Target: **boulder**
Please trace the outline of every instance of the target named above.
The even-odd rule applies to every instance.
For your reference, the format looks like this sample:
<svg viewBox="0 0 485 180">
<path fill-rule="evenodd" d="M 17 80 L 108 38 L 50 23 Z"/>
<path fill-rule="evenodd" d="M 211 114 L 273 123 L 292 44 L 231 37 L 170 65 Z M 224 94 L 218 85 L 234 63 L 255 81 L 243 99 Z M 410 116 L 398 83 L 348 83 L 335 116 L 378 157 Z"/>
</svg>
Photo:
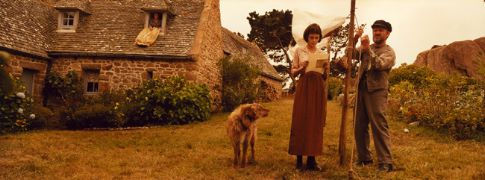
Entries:
<svg viewBox="0 0 485 180">
<path fill-rule="evenodd" d="M 458 74 L 467 76 L 479 79 L 485 79 L 483 74 L 478 73 L 479 68 L 485 68 L 485 36 L 477 39 L 473 40 L 460 41 L 454 42 L 448 45 L 440 46 L 433 46 L 433 48 L 429 50 L 419 53 L 414 63 L 415 65 L 428 67 L 435 72 L 439 72 L 449 74 Z"/>
</svg>

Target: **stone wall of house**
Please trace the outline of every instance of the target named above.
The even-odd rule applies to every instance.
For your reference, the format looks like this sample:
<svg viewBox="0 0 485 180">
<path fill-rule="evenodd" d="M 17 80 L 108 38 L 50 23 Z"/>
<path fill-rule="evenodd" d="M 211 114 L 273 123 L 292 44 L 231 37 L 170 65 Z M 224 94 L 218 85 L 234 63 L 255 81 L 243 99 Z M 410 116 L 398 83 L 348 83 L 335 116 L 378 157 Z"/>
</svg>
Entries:
<svg viewBox="0 0 485 180">
<path fill-rule="evenodd" d="M 42 101 L 42 91 L 44 86 L 44 82 L 46 75 L 47 65 L 47 61 L 46 59 L 42 59 L 24 56 L 19 55 L 11 54 L 11 58 L 9 62 L 9 71 L 14 77 L 21 78 L 23 71 L 26 69 L 32 70 L 36 72 L 34 75 L 33 84 L 33 92 L 32 96 L 33 96 L 35 102 L 41 103 Z"/>
<path fill-rule="evenodd" d="M 257 80 L 258 83 L 259 81 L 260 88 L 260 92 L 262 89 L 264 93 L 264 97 L 262 97 L 261 101 L 267 102 L 276 100 L 281 98 L 282 94 L 282 86 L 281 82 L 264 76 L 259 76 Z M 267 85 L 261 85 L 261 81 L 265 81 L 263 82 Z"/>
<path fill-rule="evenodd" d="M 219 0 L 205 0 L 204 8 L 202 12 L 194 44 L 191 53 L 197 64 L 197 69 L 192 75 L 197 76 L 197 82 L 207 84 L 211 90 L 212 106 L 212 111 L 219 111 L 222 107 L 222 78 L 218 64 L 219 60 L 223 58 L 223 46 L 220 16 Z"/>
<path fill-rule="evenodd" d="M 149 71 L 153 73 L 153 79 L 163 79 L 172 76 L 179 76 L 184 77 L 188 80 L 195 81 L 196 79 L 192 72 L 196 69 L 196 63 L 189 61 L 183 61 L 167 60 L 133 59 L 87 57 L 77 58 L 69 58 L 65 57 L 63 58 L 58 58 L 53 61 L 52 70 L 58 72 L 62 75 L 66 75 L 68 71 L 75 71 L 82 77 L 83 70 L 99 70 L 99 91 L 112 90 L 126 90 L 137 86 L 147 79 Z"/>
</svg>

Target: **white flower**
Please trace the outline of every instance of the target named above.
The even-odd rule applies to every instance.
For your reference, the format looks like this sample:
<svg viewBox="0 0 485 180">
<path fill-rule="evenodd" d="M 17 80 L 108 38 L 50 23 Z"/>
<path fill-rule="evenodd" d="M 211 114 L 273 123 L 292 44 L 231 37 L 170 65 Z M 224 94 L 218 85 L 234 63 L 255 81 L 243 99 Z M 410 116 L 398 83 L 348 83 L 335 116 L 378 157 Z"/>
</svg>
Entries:
<svg viewBox="0 0 485 180">
<path fill-rule="evenodd" d="M 145 97 L 145 100 L 148 101 L 148 97 Z"/>
<path fill-rule="evenodd" d="M 19 92 L 15 95 L 18 97 L 23 99 L 24 97 L 25 99 L 25 94 L 23 92 Z"/>
<path fill-rule="evenodd" d="M 120 105 L 118 104 L 120 103 L 116 102 L 116 106 Z"/>
<path fill-rule="evenodd" d="M 30 114 L 30 119 L 35 119 L 36 115 L 35 117 L 35 114 Z"/>
<path fill-rule="evenodd" d="M 22 114 L 24 110 L 21 108 L 19 108 L 18 111 L 18 113 Z"/>
</svg>

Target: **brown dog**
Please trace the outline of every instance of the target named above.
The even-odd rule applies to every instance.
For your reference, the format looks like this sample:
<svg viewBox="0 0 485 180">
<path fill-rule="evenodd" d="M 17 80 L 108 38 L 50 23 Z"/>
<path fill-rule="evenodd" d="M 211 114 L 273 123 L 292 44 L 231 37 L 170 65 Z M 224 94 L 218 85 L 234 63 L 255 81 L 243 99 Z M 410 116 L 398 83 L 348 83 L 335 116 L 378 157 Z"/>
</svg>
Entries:
<svg viewBox="0 0 485 180">
<path fill-rule="evenodd" d="M 237 167 L 239 161 L 241 161 L 241 167 L 245 167 L 246 163 L 246 157 L 247 153 L 248 141 L 250 141 L 251 149 L 251 153 L 250 162 L 254 162 L 254 146 L 256 139 L 257 129 L 256 124 L 256 120 L 261 117 L 267 117 L 269 110 L 264 108 L 259 104 L 255 103 L 253 104 L 245 104 L 241 105 L 237 108 L 228 116 L 227 125 L 227 133 L 231 141 L 234 151 L 234 167 Z M 240 156 L 240 144 L 242 140 L 243 146 L 243 150 L 242 159 Z"/>
</svg>

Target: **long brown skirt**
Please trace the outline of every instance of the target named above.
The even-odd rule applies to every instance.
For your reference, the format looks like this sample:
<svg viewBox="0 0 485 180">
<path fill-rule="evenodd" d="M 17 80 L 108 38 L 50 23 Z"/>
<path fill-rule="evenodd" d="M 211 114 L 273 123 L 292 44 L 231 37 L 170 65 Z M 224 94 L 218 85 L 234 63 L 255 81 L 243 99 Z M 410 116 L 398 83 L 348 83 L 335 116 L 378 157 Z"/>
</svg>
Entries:
<svg viewBox="0 0 485 180">
<path fill-rule="evenodd" d="M 326 97 L 325 86 L 324 81 L 321 74 L 314 72 L 307 72 L 298 81 L 294 98 L 293 112 L 289 146 L 289 154 L 294 155 L 316 156 L 322 154 L 323 138 L 323 129 L 325 125 L 325 108 L 324 101 Z"/>
</svg>

